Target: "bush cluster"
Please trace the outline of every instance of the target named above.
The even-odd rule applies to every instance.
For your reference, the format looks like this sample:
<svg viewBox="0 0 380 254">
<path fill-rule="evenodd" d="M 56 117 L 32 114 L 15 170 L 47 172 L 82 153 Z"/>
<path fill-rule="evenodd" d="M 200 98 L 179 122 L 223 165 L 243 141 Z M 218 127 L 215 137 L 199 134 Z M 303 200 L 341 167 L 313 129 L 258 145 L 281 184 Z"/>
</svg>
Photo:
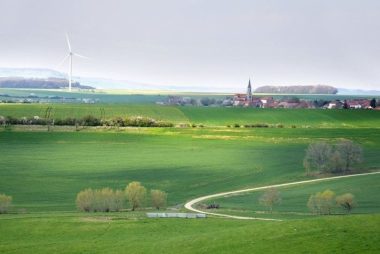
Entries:
<svg viewBox="0 0 380 254">
<path fill-rule="evenodd" d="M 321 142 L 311 143 L 306 150 L 306 154 L 303 163 L 307 174 L 318 173 L 346 173 L 351 171 L 354 165 L 362 161 L 362 150 L 361 146 L 349 140 L 343 140 L 333 145 L 329 144 L 325 142 Z"/>
<path fill-rule="evenodd" d="M 350 213 L 356 205 L 355 198 L 351 193 L 348 193 L 338 196 L 331 190 L 328 189 L 322 192 L 318 192 L 310 196 L 307 205 L 311 212 L 315 214 L 324 215 L 328 215 L 333 213 L 335 207 L 341 207 L 346 213 Z"/>
<path fill-rule="evenodd" d="M 28 117 L 16 118 L 11 116 L 5 117 L 0 116 L 0 125 L 47 125 L 70 126 L 74 126 L 78 125 L 83 126 L 110 126 L 125 127 L 129 126 L 134 127 L 174 127 L 173 123 L 161 121 L 158 121 L 152 118 L 144 117 L 129 117 L 125 119 L 118 117 L 112 119 L 106 120 L 102 120 L 92 115 L 88 115 L 81 118 L 74 118 L 70 117 L 62 119 L 49 119 L 41 118 L 37 116 L 26 118 Z"/>
<path fill-rule="evenodd" d="M 8 116 L 6 117 L 0 116 L 0 125 L 45 125 L 47 124 L 47 120 L 39 117 L 38 116 L 30 117 L 14 118 L 16 117 Z"/>
<path fill-rule="evenodd" d="M 247 124 L 241 125 L 245 128 L 283 128 L 286 127 L 282 124 L 271 125 L 266 123 L 255 123 L 253 124 Z M 235 128 L 239 128 L 242 126 L 238 123 L 236 123 L 232 125 L 227 125 L 225 126 L 229 128 L 233 127 Z M 292 128 L 296 128 L 293 124 Z"/>
<path fill-rule="evenodd" d="M 125 208 L 126 200 L 128 202 L 132 210 L 133 211 L 138 208 L 143 206 L 145 204 L 147 191 L 145 187 L 139 182 L 133 182 L 129 183 L 124 190 L 113 190 L 109 188 L 97 189 L 91 189 L 91 188 L 80 191 L 77 195 L 76 200 L 76 204 L 78 209 L 83 212 L 108 212 L 119 211 Z M 159 209 L 166 206 L 167 197 L 166 193 L 160 190 L 151 190 L 150 195 L 150 200 L 154 208 Z"/>
<path fill-rule="evenodd" d="M 270 127 L 268 124 L 264 123 L 258 123 L 254 124 L 245 124 L 244 127 L 247 128 L 266 128 Z"/>
<path fill-rule="evenodd" d="M 76 202 L 77 206 L 80 211 L 89 212 L 103 212 L 118 211 L 122 209 L 124 205 L 125 199 L 124 191 L 118 190 L 115 191 L 109 188 L 98 189 L 92 190 L 94 189 L 89 188 L 78 193 L 77 195 Z"/>
</svg>

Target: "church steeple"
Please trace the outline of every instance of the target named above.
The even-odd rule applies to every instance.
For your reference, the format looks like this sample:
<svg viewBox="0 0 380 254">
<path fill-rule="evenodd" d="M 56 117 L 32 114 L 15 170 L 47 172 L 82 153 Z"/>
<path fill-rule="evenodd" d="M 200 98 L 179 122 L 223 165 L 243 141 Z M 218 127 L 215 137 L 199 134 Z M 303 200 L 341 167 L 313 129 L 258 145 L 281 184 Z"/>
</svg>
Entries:
<svg viewBox="0 0 380 254">
<path fill-rule="evenodd" d="M 247 101 L 252 101 L 252 91 L 251 82 L 249 78 L 249 80 L 247 89 L 247 93 L 246 97 Z"/>
</svg>

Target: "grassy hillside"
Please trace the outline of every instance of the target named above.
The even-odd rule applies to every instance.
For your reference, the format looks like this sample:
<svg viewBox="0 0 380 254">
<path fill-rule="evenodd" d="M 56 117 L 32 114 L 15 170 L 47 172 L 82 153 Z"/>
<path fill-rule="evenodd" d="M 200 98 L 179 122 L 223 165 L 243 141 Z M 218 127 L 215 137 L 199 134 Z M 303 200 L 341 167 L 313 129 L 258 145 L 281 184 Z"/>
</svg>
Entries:
<svg viewBox="0 0 380 254">
<path fill-rule="evenodd" d="M 149 188 L 158 188 L 169 192 L 169 205 L 183 204 L 188 199 L 206 194 L 245 187 L 292 181 L 305 178 L 302 163 L 304 152 L 308 144 L 314 140 L 332 140 L 342 138 L 349 138 L 363 144 L 365 161 L 360 167 L 370 169 L 380 168 L 379 152 L 380 133 L 371 129 L 264 129 L 248 130 L 207 129 L 129 129 L 119 132 L 115 131 L 47 132 L 18 132 L 6 131 L 0 132 L 0 153 L 2 157 L 0 161 L 0 191 L 13 196 L 16 210 L 24 207 L 29 211 L 45 211 L 49 210 L 60 211 L 75 210 L 74 202 L 76 193 L 85 188 L 98 188 L 102 187 L 123 188 L 132 180 L 140 181 Z"/>
<path fill-rule="evenodd" d="M 170 121 L 176 123 L 191 123 L 204 124 L 208 126 L 221 126 L 232 125 L 236 123 L 243 124 L 261 123 L 276 124 L 282 124 L 288 127 L 295 125 L 299 127 L 347 128 L 362 127 L 376 127 L 380 126 L 380 111 L 360 110 L 320 110 L 298 109 L 265 109 L 243 108 L 201 107 L 183 107 L 152 105 L 124 104 L 49 104 L 0 104 L 0 115 L 5 116 L 23 117 L 44 116 L 46 109 L 50 106 L 53 108 L 52 113 L 52 118 L 80 117 L 91 115 L 101 117 L 101 109 L 104 109 L 106 119 L 115 117 L 138 116 L 146 116 L 161 120 Z"/>
<path fill-rule="evenodd" d="M 380 222 L 380 215 L 345 216 L 339 217 L 334 216 L 303 220 L 276 222 L 228 220 L 220 219 L 188 220 L 178 219 L 138 219 L 116 218 L 112 220 L 112 216 L 95 216 L 59 214 L 42 214 L 38 216 L 18 216 L 6 215 L 0 217 L 0 252 L 5 253 L 95 253 L 156 253 L 250 253 L 307 253 L 378 253 L 380 237 L 378 226 Z"/>
<path fill-rule="evenodd" d="M 75 196 L 81 189 L 107 187 L 123 189 L 127 183 L 135 180 L 140 181 L 148 188 L 160 189 L 168 192 L 168 207 L 180 209 L 186 201 L 196 197 L 219 192 L 306 179 L 302 165 L 305 150 L 309 143 L 319 140 L 333 142 L 344 138 L 353 140 L 363 146 L 364 162 L 357 167 L 366 171 L 380 169 L 380 149 L 379 112 L 368 111 L 288 110 L 266 110 L 254 109 L 166 107 L 151 105 L 104 105 L 107 116 L 145 115 L 175 122 L 191 122 L 223 126 L 237 122 L 244 123 L 266 122 L 275 124 L 281 123 L 288 127 L 294 123 L 298 128 L 267 128 L 257 129 L 214 127 L 198 128 L 86 128 L 76 132 L 75 128 L 53 127 L 51 132 L 46 132 L 46 127 L 14 126 L 10 129 L 0 128 L 0 192 L 13 196 L 13 206 L 8 214 L 0 214 L 0 253 L 123 253 L 127 251 L 133 253 L 250 253 L 254 251 L 258 253 L 375 253 L 379 249 L 380 235 L 378 227 L 380 223 L 378 195 L 380 189 L 379 176 L 361 177 L 281 189 L 283 203 L 272 217 L 287 219 L 281 222 L 255 221 L 245 221 L 211 218 L 194 220 L 188 219 L 146 219 L 145 214 L 149 209 L 132 212 L 83 214 L 76 211 Z M 309 194 L 329 188 L 340 194 L 351 191 L 356 197 L 359 205 L 355 215 L 341 216 L 309 216 L 305 205 Z M 259 192 L 218 200 L 223 210 L 231 214 L 254 215 L 264 209 L 257 204 Z M 54 116 L 64 117 L 100 113 L 99 105 L 79 105 L 53 104 Z M 0 105 L 0 115 L 27 116 L 42 115 L 47 105 Z"/>
<path fill-rule="evenodd" d="M 275 207 L 273 217 L 280 218 L 284 215 L 288 220 L 293 214 L 295 218 L 304 215 L 310 217 L 310 212 L 306 205 L 310 195 L 329 189 L 333 191 L 338 195 L 349 193 L 353 194 L 357 202 L 357 206 L 354 208 L 353 213 L 380 213 L 380 204 L 377 200 L 376 196 L 380 191 L 380 175 L 369 175 L 367 176 L 360 176 L 349 178 L 338 179 L 322 182 L 311 183 L 287 187 L 278 188 L 282 200 L 281 204 Z M 249 193 L 211 200 L 208 202 L 217 202 L 222 208 L 220 212 L 250 216 L 263 216 L 262 212 L 267 211 L 267 208 L 260 205 L 259 200 L 265 191 L 258 191 Z M 341 208 L 337 207 L 334 210 L 335 213 L 345 213 Z M 264 217 L 271 216 L 265 213 Z"/>
</svg>

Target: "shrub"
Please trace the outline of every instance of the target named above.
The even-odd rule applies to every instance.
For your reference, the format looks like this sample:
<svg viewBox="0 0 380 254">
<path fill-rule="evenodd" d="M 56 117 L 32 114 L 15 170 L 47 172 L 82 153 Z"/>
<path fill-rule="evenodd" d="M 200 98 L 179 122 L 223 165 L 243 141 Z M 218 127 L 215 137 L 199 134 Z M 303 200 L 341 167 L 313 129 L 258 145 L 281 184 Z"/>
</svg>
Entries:
<svg viewBox="0 0 380 254">
<path fill-rule="evenodd" d="M 113 210 L 115 211 L 119 211 L 123 209 L 124 208 L 125 200 L 125 195 L 124 191 L 120 190 L 116 190 L 114 194 L 114 199 Z"/>
<path fill-rule="evenodd" d="M 342 208 L 349 214 L 356 205 L 355 198 L 351 193 L 347 193 L 336 197 L 336 204 Z"/>
<path fill-rule="evenodd" d="M 125 126 L 125 122 L 121 117 L 118 117 L 114 118 L 111 122 L 112 126 L 115 126 L 120 127 Z"/>
<path fill-rule="evenodd" d="M 11 125 L 19 124 L 19 120 L 16 118 L 12 116 L 7 116 L 5 120 L 6 122 L 6 124 Z"/>
<path fill-rule="evenodd" d="M 338 152 L 341 158 L 343 164 L 341 169 L 342 173 L 344 173 L 352 169 L 352 166 L 362 161 L 362 148 L 357 144 L 356 144 L 350 140 L 345 140 L 338 143 L 335 148 L 337 152 Z"/>
<path fill-rule="evenodd" d="M 320 173 L 328 172 L 332 148 L 330 145 L 324 142 L 317 142 L 309 145 L 306 151 L 306 154 L 303 163 L 305 168 L 308 174 L 312 173 L 311 172 L 316 170 Z"/>
<path fill-rule="evenodd" d="M 73 118 L 67 117 L 69 118 L 61 119 L 56 119 L 55 121 L 55 125 L 64 126 L 72 126 L 77 125 L 75 124 L 79 121 L 75 118 Z"/>
<path fill-rule="evenodd" d="M 101 120 L 97 118 L 96 117 L 91 115 L 86 115 L 88 116 L 84 116 L 81 120 L 82 120 L 82 124 L 85 126 L 100 126 L 101 124 Z"/>
<path fill-rule="evenodd" d="M 126 195 L 130 205 L 132 206 L 132 210 L 133 212 L 136 208 L 141 207 L 145 200 L 146 192 L 146 190 L 144 186 L 142 186 L 140 182 L 133 182 L 129 183 L 125 190 Z"/>
<path fill-rule="evenodd" d="M 291 128 L 296 128 L 296 125 L 292 125 Z"/>
<path fill-rule="evenodd" d="M 143 117 L 137 116 L 139 117 L 134 117 L 126 118 L 124 123 L 126 127 L 127 126 L 142 127 L 150 127 L 154 126 L 154 125 L 156 121 L 153 119 L 145 117 Z"/>
<path fill-rule="evenodd" d="M 93 190 L 91 189 L 87 189 L 78 193 L 76 201 L 77 206 L 80 211 L 89 212 L 93 211 L 94 212 L 105 212 L 118 211 L 122 209 L 124 205 L 124 200 L 125 195 L 123 191 L 117 190 L 115 191 L 109 188 L 105 188 L 99 189 Z"/>
<path fill-rule="evenodd" d="M 10 196 L 8 196 L 4 194 L 0 194 L 0 214 L 3 213 L 7 213 L 12 201 L 12 197 Z"/>
<path fill-rule="evenodd" d="M 82 191 L 77 194 L 76 203 L 77 207 L 80 211 L 89 212 L 94 210 L 95 202 L 95 194 L 93 190 L 91 189 L 87 189 Z"/>
<path fill-rule="evenodd" d="M 340 142 L 334 146 L 328 144 L 324 142 L 318 142 L 310 144 L 306 151 L 306 154 L 304 160 L 304 166 L 308 175 L 313 171 L 315 171 L 318 173 L 345 173 L 351 170 L 354 165 L 362 161 L 362 150 L 360 146 L 356 144 L 349 140 L 345 140 Z"/>
<path fill-rule="evenodd" d="M 259 200 L 260 204 L 261 204 L 268 207 L 271 214 L 273 210 L 273 206 L 281 203 L 281 199 L 280 194 L 275 188 L 271 188 L 267 190 L 266 190 L 264 194 L 261 196 Z"/>
<path fill-rule="evenodd" d="M 190 127 L 190 125 L 186 123 L 182 123 L 178 124 L 178 127 L 181 128 L 186 128 Z"/>
<path fill-rule="evenodd" d="M 308 201 L 307 205 L 311 212 L 324 215 L 331 214 L 334 206 L 334 202 L 335 194 L 333 191 L 326 189 L 328 190 L 322 191 L 324 192 L 319 192 L 313 195 L 311 195 Z"/>
<path fill-rule="evenodd" d="M 258 123 L 254 124 L 245 124 L 244 127 L 247 128 L 268 128 L 269 126 L 268 124 L 262 123 Z"/>
<path fill-rule="evenodd" d="M 284 125 L 282 124 L 277 124 L 277 126 L 275 127 L 280 128 L 284 128 Z"/>
<path fill-rule="evenodd" d="M 161 208 L 166 206 L 167 200 L 167 193 L 164 192 L 160 190 L 151 190 L 151 198 L 152 206 L 156 208 L 158 210 Z"/>
<path fill-rule="evenodd" d="M 159 121 L 155 123 L 154 126 L 151 127 L 174 127 L 174 124 L 169 122 L 163 122 Z"/>
<path fill-rule="evenodd" d="M 132 117 L 126 118 L 123 124 L 124 126 L 139 127 L 173 127 L 174 125 L 173 123 L 161 121 L 158 121 L 152 118 L 137 116 L 139 117 Z"/>
<path fill-rule="evenodd" d="M 240 124 L 236 123 L 232 126 L 234 126 L 234 128 L 240 128 Z"/>
</svg>

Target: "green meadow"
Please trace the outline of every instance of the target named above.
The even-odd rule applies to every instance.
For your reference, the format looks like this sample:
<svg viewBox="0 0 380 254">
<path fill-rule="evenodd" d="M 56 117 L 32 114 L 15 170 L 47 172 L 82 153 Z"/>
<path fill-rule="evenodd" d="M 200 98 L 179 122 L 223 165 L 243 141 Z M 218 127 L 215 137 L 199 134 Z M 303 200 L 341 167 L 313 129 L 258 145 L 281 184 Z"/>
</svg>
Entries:
<svg viewBox="0 0 380 254">
<path fill-rule="evenodd" d="M 307 207 L 308 200 L 311 195 L 328 189 L 332 191 L 338 196 L 349 192 L 355 196 L 356 206 L 352 211 L 353 214 L 363 214 L 380 213 L 380 202 L 376 201 L 376 197 L 380 191 L 380 175 L 367 175 L 350 178 L 337 179 L 321 182 L 303 184 L 286 187 L 277 188 L 280 194 L 281 199 L 281 203 L 275 206 L 273 214 L 269 217 L 292 219 L 305 218 L 310 217 L 310 212 Z M 215 199 L 208 201 L 217 203 L 222 207 L 223 213 L 257 217 L 263 216 L 268 217 L 268 214 L 264 214 L 268 209 L 259 203 L 259 199 L 264 193 L 264 191 L 257 191 L 244 194 Z M 333 214 L 343 214 L 346 212 L 340 207 L 337 206 L 333 208 Z"/>
<path fill-rule="evenodd" d="M 354 128 L 358 127 L 375 128 L 380 125 L 380 111 L 362 110 L 328 110 L 318 109 L 314 110 L 306 109 L 266 109 L 244 108 L 205 107 L 177 106 L 167 106 L 144 104 L 29 104 L 0 104 L 0 116 L 31 117 L 35 116 L 44 117 L 47 108 L 52 107 L 51 118 L 61 119 L 69 117 L 82 117 L 88 115 L 92 115 L 100 118 L 102 116 L 101 112 L 104 111 L 106 120 L 116 117 L 145 116 L 175 123 L 188 123 L 203 124 L 207 126 L 225 126 L 237 123 L 242 125 L 247 124 L 263 123 L 272 124 L 282 124 L 289 128 L 293 125 L 306 128 L 310 127 L 327 128 Z"/>
<path fill-rule="evenodd" d="M 229 219 L 211 218 L 195 220 L 187 219 L 147 219 L 144 212 L 152 210 L 148 201 L 146 207 L 135 212 L 127 211 L 115 213 L 80 213 L 75 208 L 75 196 L 82 189 L 109 187 L 122 190 L 130 181 L 139 181 L 149 189 L 160 189 L 168 192 L 168 211 L 185 211 L 183 207 L 185 202 L 197 197 L 220 192 L 314 178 L 305 175 L 302 163 L 308 143 L 319 141 L 335 142 L 344 139 L 350 139 L 362 145 L 364 160 L 357 167 L 358 173 L 380 170 L 380 111 L 352 110 L 284 110 L 228 108 L 175 107 L 152 105 L 132 105 L 113 104 L 91 105 L 53 104 L 54 117 L 83 116 L 89 114 L 100 114 L 100 107 L 105 108 L 106 117 L 142 115 L 179 123 L 190 123 L 205 124 L 205 128 L 95 128 L 87 127 L 78 131 L 69 127 L 52 127 L 50 133 L 45 126 L 14 126 L 0 129 L 0 192 L 14 197 L 9 214 L 0 214 L 0 253 L 23 253 L 27 252 L 44 253 L 122 253 L 126 252 L 139 253 L 248 253 L 253 251 L 272 253 L 376 253 L 380 247 L 379 217 L 380 205 L 377 195 L 380 191 L 379 176 L 364 176 L 281 188 L 282 203 L 269 215 L 257 201 L 262 192 L 256 192 L 214 200 L 221 205 L 220 213 L 284 219 L 282 221 L 244 221 Z M 356 196 L 358 205 L 350 215 L 314 216 L 307 211 L 306 203 L 310 194 L 329 188 L 339 195 L 349 191 Z M 17 117 L 42 115 L 47 105 L 34 104 L 30 105 L 1 104 L 0 115 Z M 284 124 L 285 128 L 227 128 L 226 125 L 235 123 L 257 123 Z"/>
<path fill-rule="evenodd" d="M 305 220 L 283 221 L 279 222 L 234 220 L 210 218 L 202 220 L 164 219 L 141 219 L 102 215 L 40 214 L 36 216 L 18 216 L 6 215 L 0 217 L 0 252 L 5 253 L 211 253 L 347 253 L 377 253 L 379 249 L 379 242 L 380 236 L 378 228 L 380 221 L 380 215 L 362 215 L 317 217 Z"/>
</svg>

